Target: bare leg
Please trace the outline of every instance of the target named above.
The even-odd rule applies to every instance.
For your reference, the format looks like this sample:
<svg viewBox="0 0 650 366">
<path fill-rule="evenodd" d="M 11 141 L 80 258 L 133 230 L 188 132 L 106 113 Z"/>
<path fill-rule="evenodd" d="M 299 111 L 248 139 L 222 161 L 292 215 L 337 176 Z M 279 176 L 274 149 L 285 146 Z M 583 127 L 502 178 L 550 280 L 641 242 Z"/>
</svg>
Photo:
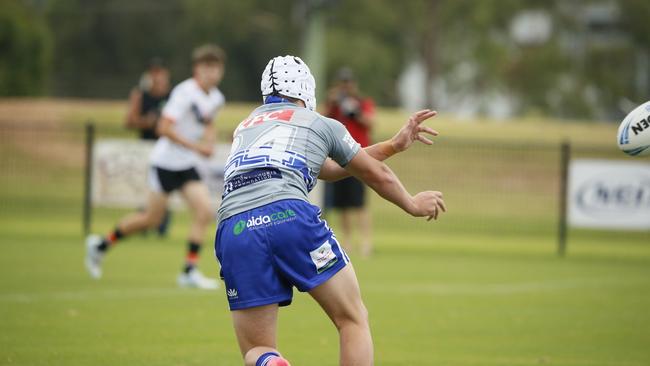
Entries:
<svg viewBox="0 0 650 366">
<path fill-rule="evenodd" d="M 211 205 L 210 195 L 207 186 L 203 183 L 199 181 L 192 181 L 187 183 L 182 187 L 181 192 L 193 213 L 193 217 L 188 238 L 192 242 L 199 243 L 203 242 L 206 230 L 208 226 L 214 218 Z"/>
<path fill-rule="evenodd" d="M 372 241 L 371 220 L 370 211 L 364 206 L 357 210 L 357 220 L 359 224 L 360 245 L 361 255 L 362 257 L 367 258 L 372 254 Z"/>
<path fill-rule="evenodd" d="M 349 264 L 325 283 L 315 288 L 308 293 L 319 303 L 338 329 L 340 338 L 340 366 L 368 366 L 373 365 L 373 345 L 368 320 L 368 313 L 362 301 L 359 287 L 353 267 Z"/>
<path fill-rule="evenodd" d="M 146 209 L 143 211 L 133 213 L 124 218 L 118 225 L 118 227 L 123 234 L 127 235 L 158 226 L 164 216 L 167 205 L 168 198 L 167 194 L 160 192 L 150 192 L 148 198 Z"/>
<path fill-rule="evenodd" d="M 274 352 L 279 353 L 276 349 L 276 338 L 278 307 L 277 303 L 243 310 L 236 310 L 231 313 L 239 347 L 246 366 L 254 366 L 258 358 L 263 354 L 269 352 Z"/>
</svg>

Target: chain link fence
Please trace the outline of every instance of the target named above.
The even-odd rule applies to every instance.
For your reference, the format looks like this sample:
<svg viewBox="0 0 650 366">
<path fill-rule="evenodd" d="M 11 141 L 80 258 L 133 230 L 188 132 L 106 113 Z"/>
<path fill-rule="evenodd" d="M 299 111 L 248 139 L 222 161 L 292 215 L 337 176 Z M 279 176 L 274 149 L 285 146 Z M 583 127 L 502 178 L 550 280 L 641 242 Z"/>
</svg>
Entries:
<svg viewBox="0 0 650 366">
<path fill-rule="evenodd" d="M 407 152 L 392 158 L 387 162 L 400 178 L 410 192 L 434 189 L 444 193 L 449 212 L 433 225 L 422 220 L 414 220 L 373 193 L 369 197 L 376 235 L 390 233 L 398 238 L 401 233 L 414 233 L 434 237 L 439 234 L 484 236 L 493 238 L 528 237 L 548 241 L 550 247 L 556 245 L 561 234 L 562 223 L 563 161 L 561 144 L 518 144 L 510 142 L 439 138 L 432 148 L 417 144 Z M 88 130 L 83 126 L 68 126 L 38 123 L 4 124 L 0 125 L 0 217 L 6 219 L 10 217 L 28 220 L 33 217 L 42 218 L 67 215 L 81 230 L 88 212 L 84 212 L 86 185 L 86 147 Z M 629 159 L 614 147 L 574 146 L 570 149 L 572 158 L 600 158 L 616 160 Z M 94 139 L 131 135 L 120 130 L 103 128 L 98 130 Z M 650 243 L 650 232 L 639 234 L 646 236 Z"/>
</svg>

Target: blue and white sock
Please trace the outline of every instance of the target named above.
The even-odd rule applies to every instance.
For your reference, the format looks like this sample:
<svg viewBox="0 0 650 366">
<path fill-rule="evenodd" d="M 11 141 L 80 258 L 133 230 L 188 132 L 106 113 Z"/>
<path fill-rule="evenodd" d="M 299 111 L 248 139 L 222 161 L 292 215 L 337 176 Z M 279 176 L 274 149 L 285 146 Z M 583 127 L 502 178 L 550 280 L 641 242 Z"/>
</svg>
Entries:
<svg viewBox="0 0 650 366">
<path fill-rule="evenodd" d="M 270 361 L 274 358 L 279 357 L 281 356 L 277 353 L 273 352 L 268 352 L 261 355 L 256 362 L 256 366 L 267 366 L 269 361 Z"/>
</svg>

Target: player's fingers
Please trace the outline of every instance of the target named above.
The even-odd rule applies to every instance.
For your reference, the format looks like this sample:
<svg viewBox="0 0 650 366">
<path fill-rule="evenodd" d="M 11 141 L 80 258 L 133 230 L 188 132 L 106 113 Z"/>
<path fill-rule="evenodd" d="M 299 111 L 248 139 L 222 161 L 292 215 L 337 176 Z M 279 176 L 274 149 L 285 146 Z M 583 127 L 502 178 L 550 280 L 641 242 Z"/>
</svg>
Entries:
<svg viewBox="0 0 650 366">
<path fill-rule="evenodd" d="M 447 209 L 445 204 L 441 197 L 438 199 L 437 200 L 438 206 L 443 212 L 447 212 Z"/>
<path fill-rule="evenodd" d="M 437 214 L 437 209 L 434 208 L 433 211 L 429 217 L 435 220 L 437 220 L 438 212 Z"/>
<path fill-rule="evenodd" d="M 422 122 L 435 116 L 436 114 L 437 116 L 437 111 L 429 111 L 427 112 L 422 114 L 418 116 L 417 121 L 418 119 L 418 123 L 422 123 Z"/>
<path fill-rule="evenodd" d="M 413 114 L 413 116 L 420 116 L 430 112 L 432 111 L 428 109 L 424 109 L 419 111 L 418 111 Z"/>
<path fill-rule="evenodd" d="M 420 123 L 430 117 L 431 116 L 427 117 L 432 111 L 427 109 L 423 110 L 421 110 L 413 114 L 410 118 L 412 119 L 419 124 Z"/>
<path fill-rule="evenodd" d="M 419 126 L 418 128 L 418 132 L 426 133 L 431 135 L 435 136 L 439 135 L 438 131 L 435 130 L 427 126 Z"/>
<path fill-rule="evenodd" d="M 423 143 L 427 145 L 433 145 L 433 141 L 432 141 L 425 137 L 420 135 L 417 135 L 416 139 Z"/>
</svg>

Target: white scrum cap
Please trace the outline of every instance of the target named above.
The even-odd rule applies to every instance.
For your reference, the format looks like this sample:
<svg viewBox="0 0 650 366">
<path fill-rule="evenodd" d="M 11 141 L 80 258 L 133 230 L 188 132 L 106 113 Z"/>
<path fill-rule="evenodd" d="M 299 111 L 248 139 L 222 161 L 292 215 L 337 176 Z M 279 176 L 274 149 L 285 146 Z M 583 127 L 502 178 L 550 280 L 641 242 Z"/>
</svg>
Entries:
<svg viewBox="0 0 650 366">
<path fill-rule="evenodd" d="M 262 75 L 261 88 L 263 99 L 269 95 L 278 94 L 298 99 L 303 101 L 308 109 L 314 111 L 316 106 L 315 85 L 315 80 L 308 67 L 299 57 L 288 55 L 284 56 L 278 56 L 270 60 L 265 69 Z"/>
</svg>

